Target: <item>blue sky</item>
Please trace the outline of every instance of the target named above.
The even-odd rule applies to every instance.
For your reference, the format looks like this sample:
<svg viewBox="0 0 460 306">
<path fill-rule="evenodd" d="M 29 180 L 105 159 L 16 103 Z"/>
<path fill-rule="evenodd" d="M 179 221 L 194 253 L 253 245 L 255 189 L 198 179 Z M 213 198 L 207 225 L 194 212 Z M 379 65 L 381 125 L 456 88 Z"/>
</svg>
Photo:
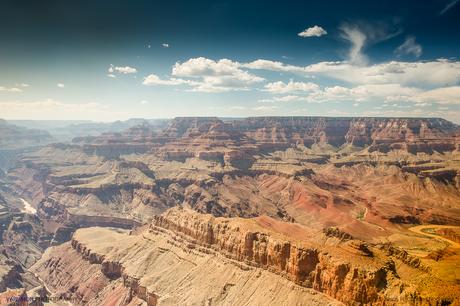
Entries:
<svg viewBox="0 0 460 306">
<path fill-rule="evenodd" d="M 460 124 L 460 33 L 460 2 L 453 0 L 411 1 L 305 1 L 193 1 L 85 1 L 23 1 L 3 0 L 0 6 L 0 117 L 8 119 L 84 119 L 107 121 L 134 117 L 161 118 L 180 116 L 235 116 L 296 115 L 355 116 L 440 116 Z"/>
</svg>

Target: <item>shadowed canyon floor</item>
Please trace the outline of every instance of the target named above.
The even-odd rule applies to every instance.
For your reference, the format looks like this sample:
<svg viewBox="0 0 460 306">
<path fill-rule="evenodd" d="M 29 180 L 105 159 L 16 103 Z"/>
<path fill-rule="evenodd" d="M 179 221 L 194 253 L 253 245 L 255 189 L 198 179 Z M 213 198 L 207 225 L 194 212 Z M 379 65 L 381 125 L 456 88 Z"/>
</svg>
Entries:
<svg viewBox="0 0 460 306">
<path fill-rule="evenodd" d="M 71 143 L 55 143 L 21 152 L 0 175 L 0 199 L 2 222 L 2 290 L 23 288 L 28 296 L 49 296 L 89 305 L 296 305 L 459 305 L 460 299 L 460 128 L 444 119 L 387 118 L 266 117 L 231 120 L 212 118 L 176 118 L 160 125 L 142 124 L 120 132 L 74 138 Z"/>
</svg>

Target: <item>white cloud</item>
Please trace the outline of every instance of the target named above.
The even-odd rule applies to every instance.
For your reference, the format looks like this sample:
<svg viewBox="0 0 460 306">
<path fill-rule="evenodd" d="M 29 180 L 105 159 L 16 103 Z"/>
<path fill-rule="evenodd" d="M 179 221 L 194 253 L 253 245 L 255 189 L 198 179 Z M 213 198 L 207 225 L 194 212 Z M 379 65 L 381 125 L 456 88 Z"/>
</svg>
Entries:
<svg viewBox="0 0 460 306">
<path fill-rule="evenodd" d="M 145 105 L 147 105 L 149 102 L 146 100 L 142 100 L 141 99 L 140 104 Z"/>
<path fill-rule="evenodd" d="M 349 83 L 360 84 L 374 84 L 399 83 L 403 85 L 430 86 L 444 86 L 457 84 L 460 80 L 460 62 L 441 59 L 433 61 L 408 62 L 394 61 L 367 66 L 357 66 L 347 62 L 321 62 L 305 67 L 305 69 L 308 73 L 322 75 Z"/>
<path fill-rule="evenodd" d="M 252 110 L 259 112 L 273 112 L 277 110 L 279 108 L 276 106 L 271 105 L 271 106 L 264 105 L 262 106 L 253 107 Z"/>
<path fill-rule="evenodd" d="M 257 101 L 270 103 L 279 102 L 302 101 L 313 103 L 338 102 L 352 102 L 356 103 L 377 101 L 381 102 L 389 100 L 393 101 L 416 102 L 411 98 L 422 92 L 422 91 L 416 88 L 404 87 L 398 84 L 374 84 L 362 85 L 349 88 L 341 86 L 332 86 L 321 88 L 315 84 L 311 88 L 311 90 L 305 90 L 305 95 L 290 95 L 279 97 L 273 97 L 269 99 L 264 99 Z"/>
<path fill-rule="evenodd" d="M 400 45 L 395 51 L 395 53 L 399 56 L 407 54 L 409 55 L 413 55 L 417 58 L 421 56 L 422 52 L 422 46 L 415 41 L 415 37 L 411 36 L 407 37 L 403 44 Z"/>
<path fill-rule="evenodd" d="M 143 85 L 151 86 L 156 85 L 178 85 L 187 83 L 187 81 L 180 79 L 173 78 L 165 80 L 161 78 L 154 74 L 151 74 L 144 78 Z"/>
<path fill-rule="evenodd" d="M 173 66 L 172 71 L 172 75 L 184 77 L 192 77 L 215 76 L 231 76 L 240 74 L 245 72 L 239 69 L 240 65 L 238 62 L 235 62 L 228 59 L 221 59 L 216 61 L 202 57 L 197 58 L 192 58 L 183 63 L 178 62 Z"/>
<path fill-rule="evenodd" d="M 394 25 L 382 22 L 366 23 L 360 23 L 353 24 L 345 23 L 340 26 L 341 33 L 341 37 L 352 44 L 348 53 L 348 61 L 355 65 L 363 66 L 368 64 L 368 58 L 363 52 L 364 48 L 369 45 L 381 42 L 389 39 L 398 35 L 402 32 L 400 28 L 395 28 Z"/>
<path fill-rule="evenodd" d="M 460 86 L 454 86 L 450 87 L 444 87 L 422 92 L 412 97 L 412 100 L 418 103 L 424 103 L 435 102 L 439 104 L 455 104 L 460 105 Z"/>
<path fill-rule="evenodd" d="M 355 64 L 362 65 L 366 64 L 368 61 L 367 57 L 362 53 L 362 50 L 365 45 L 366 41 L 366 35 L 357 27 L 346 24 L 341 27 L 342 34 L 341 36 L 352 44 L 351 48 L 350 48 L 348 56 L 350 61 Z"/>
<path fill-rule="evenodd" d="M 287 65 L 281 62 L 277 61 L 273 61 L 261 59 L 259 59 L 252 62 L 242 64 L 242 67 L 252 69 L 256 69 L 272 71 L 287 72 L 305 72 L 305 68 L 303 67 L 296 66 L 292 65 Z"/>
<path fill-rule="evenodd" d="M 413 105 L 419 107 L 425 107 L 430 106 L 434 103 L 444 105 L 452 104 L 460 105 L 460 86 L 443 87 L 430 90 L 426 90 L 413 87 L 406 87 L 399 84 L 366 84 L 348 88 L 339 86 L 327 87 L 312 92 L 305 96 L 295 96 L 297 101 L 304 101 L 312 103 L 337 102 L 346 102 L 348 101 L 356 103 L 371 102 L 380 102 L 385 107 L 390 106 L 394 108 L 407 108 Z M 271 102 L 282 101 L 276 97 L 270 100 Z M 263 100 L 263 102 L 269 102 L 269 100 Z M 295 99 L 290 97 L 285 99 Z"/>
<path fill-rule="evenodd" d="M 305 100 L 305 97 L 303 97 L 295 95 L 288 95 L 286 96 L 279 97 L 275 97 L 268 99 L 264 99 L 258 100 L 258 102 L 267 103 L 281 102 L 285 102 L 300 101 Z"/>
<path fill-rule="evenodd" d="M 132 74 L 137 73 L 137 69 L 133 67 L 127 66 L 116 66 L 110 65 L 109 69 L 108 67 L 108 72 L 111 74 L 115 73 L 115 72 L 123 74 Z"/>
<path fill-rule="evenodd" d="M 370 65 L 364 65 L 351 61 L 321 62 L 306 66 L 299 66 L 289 65 L 281 62 L 261 59 L 246 63 L 242 63 L 227 59 L 213 60 L 201 57 L 190 59 L 182 63 L 178 62 L 172 67 L 172 75 L 179 78 L 173 78 L 161 79 L 155 75 L 148 76 L 144 81 L 144 85 L 188 85 L 188 91 L 215 93 L 240 90 L 251 90 L 265 79 L 251 73 L 247 70 L 261 70 L 296 73 L 306 77 L 325 77 L 330 81 L 335 80 L 340 82 L 340 86 L 329 86 L 321 88 L 315 83 L 289 80 L 289 82 L 278 81 L 266 83 L 261 90 L 284 97 L 275 97 L 259 100 L 259 102 L 270 102 L 268 103 L 295 101 L 303 101 L 311 103 L 336 102 L 347 101 L 355 104 L 363 102 L 400 103 L 425 107 L 432 103 L 457 104 L 457 88 L 460 81 L 460 62 L 452 60 L 441 59 L 429 61 L 408 62 L 400 61 L 393 61 Z M 365 37 L 361 40 L 352 37 L 361 35 L 354 28 L 350 28 L 349 34 L 355 45 L 355 60 L 369 36 L 373 42 L 393 37 L 397 32 L 388 35 L 385 30 L 374 32 L 367 30 Z"/>
<path fill-rule="evenodd" d="M 393 101 L 413 102 L 410 97 L 417 95 L 422 91 L 420 89 L 408 87 L 404 87 L 399 84 L 367 84 L 365 85 L 361 85 L 349 88 L 340 86 L 325 87 L 324 89 L 314 91 L 304 98 L 308 102 L 318 103 L 331 102 L 343 102 L 350 101 L 356 103 L 378 101 L 376 102 Z"/>
<path fill-rule="evenodd" d="M 191 88 L 187 91 L 198 92 L 216 93 L 240 90 L 249 90 L 251 84 L 262 81 L 263 79 L 257 77 L 249 74 L 243 71 L 237 71 L 233 74 L 217 70 L 207 75 L 205 73 L 199 74 L 201 70 L 193 71 L 193 67 L 187 70 L 189 72 L 172 73 L 193 79 L 174 78 L 162 79 L 154 74 L 152 74 L 146 77 L 143 82 L 144 85 L 170 85 L 170 86 L 186 84 Z M 211 75 L 215 73 L 220 73 L 223 75 Z"/>
<path fill-rule="evenodd" d="M 0 93 L 1 91 L 8 92 L 14 92 L 12 93 L 22 92 L 22 89 L 15 87 L 6 87 L 0 86 Z"/>
<path fill-rule="evenodd" d="M 193 87 L 188 91 L 196 92 L 200 92 L 215 93 L 233 91 L 246 91 L 251 89 L 250 85 L 254 82 L 249 82 L 229 76 L 223 76 L 219 77 L 204 77 L 202 81 L 190 81 L 187 83 Z"/>
<path fill-rule="evenodd" d="M 276 62 L 265 60 L 258 60 L 241 66 L 251 69 L 259 69 L 283 72 L 287 71 L 298 72 L 306 77 L 317 76 L 323 76 L 347 83 L 356 84 L 385 84 L 400 83 L 404 85 L 427 87 L 451 86 L 460 83 L 460 62 L 451 60 L 441 59 L 436 60 L 412 62 L 396 61 L 392 61 L 366 66 L 356 65 L 348 61 L 322 62 L 315 63 L 305 67 L 299 66 L 286 65 L 280 62 Z"/>
<path fill-rule="evenodd" d="M 170 44 L 169 46 L 169 43 L 162 43 L 162 47 L 167 48 L 169 48 Z"/>
<path fill-rule="evenodd" d="M 137 73 L 137 69 L 129 66 L 126 66 L 122 67 L 115 67 L 115 70 L 123 74 L 130 74 Z"/>
<path fill-rule="evenodd" d="M 108 77 L 112 78 L 116 78 L 116 75 L 112 74 L 107 74 Z"/>
<path fill-rule="evenodd" d="M 314 26 L 309 28 L 299 33 L 298 32 L 298 36 L 303 37 L 318 37 L 328 34 L 326 33 L 328 32 L 321 27 L 316 25 Z"/>
<path fill-rule="evenodd" d="M 314 91 L 319 89 L 319 86 L 317 84 L 310 82 L 295 82 L 291 80 L 287 83 L 285 83 L 281 81 L 273 82 L 274 83 L 269 83 L 264 86 L 265 90 L 266 91 L 274 93 L 281 94 L 295 92 L 307 92 Z"/>
<path fill-rule="evenodd" d="M 177 62 L 172 69 L 172 75 L 177 76 L 195 79 L 199 81 L 189 81 L 188 84 L 193 87 L 190 91 L 211 92 L 221 92 L 237 90 L 249 90 L 251 85 L 257 83 L 264 81 L 264 79 L 241 69 L 240 70 L 241 64 L 227 59 L 221 59 L 217 61 L 201 57 L 197 58 L 193 58 L 183 63 Z"/>
<path fill-rule="evenodd" d="M 294 95 L 286 95 L 288 96 L 277 97 L 273 98 L 277 101 L 282 102 L 286 102 L 297 101 L 301 99 L 301 97 Z"/>
<path fill-rule="evenodd" d="M 57 83 L 57 87 L 62 88 L 66 87 L 65 86 L 65 84 L 61 83 Z"/>
</svg>

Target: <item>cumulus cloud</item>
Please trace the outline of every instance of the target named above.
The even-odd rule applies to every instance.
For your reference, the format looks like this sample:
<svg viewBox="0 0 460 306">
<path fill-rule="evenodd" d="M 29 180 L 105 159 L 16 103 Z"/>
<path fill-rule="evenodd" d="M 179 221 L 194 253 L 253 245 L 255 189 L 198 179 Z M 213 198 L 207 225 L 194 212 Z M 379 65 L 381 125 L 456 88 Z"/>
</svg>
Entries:
<svg viewBox="0 0 460 306">
<path fill-rule="evenodd" d="M 115 73 L 128 74 L 133 74 L 137 73 L 137 69 L 133 67 L 127 66 L 118 66 L 110 65 L 109 69 L 108 67 L 108 72 L 111 74 Z"/>
<path fill-rule="evenodd" d="M 315 26 L 308 28 L 298 34 L 298 36 L 303 37 L 319 37 L 327 34 L 327 31 L 322 28 L 321 26 L 315 25 Z"/>
<path fill-rule="evenodd" d="M 176 62 L 172 69 L 172 75 L 187 78 L 196 79 L 188 84 L 194 87 L 190 91 L 215 92 L 222 92 L 236 90 L 248 90 L 250 85 L 264 81 L 264 79 L 241 69 L 242 65 L 240 63 L 226 59 L 221 59 L 216 61 L 202 57 L 197 58 L 193 58 L 183 63 Z"/>
<path fill-rule="evenodd" d="M 397 83 L 424 87 L 445 86 L 457 84 L 460 80 L 460 62 L 442 59 L 432 61 L 414 62 L 391 61 L 384 63 L 367 66 L 358 66 L 345 62 L 322 62 L 308 66 L 304 69 L 310 74 L 323 75 L 338 80 L 349 83 L 358 84 L 374 84 Z"/>
<path fill-rule="evenodd" d="M 242 67 L 259 70 L 277 71 L 282 72 L 305 72 L 305 68 L 292 65 L 287 65 L 281 62 L 262 59 L 258 59 L 258 60 L 243 64 Z"/>
<path fill-rule="evenodd" d="M 238 62 L 232 61 L 228 59 L 221 59 L 216 61 L 202 57 L 192 58 L 183 63 L 178 62 L 173 66 L 172 71 L 172 75 L 184 77 L 192 77 L 215 76 L 229 76 L 233 75 L 244 74 L 245 72 L 239 69 L 240 65 Z"/>
<path fill-rule="evenodd" d="M 258 102 L 265 103 L 284 102 L 300 101 L 305 100 L 305 97 L 303 97 L 295 95 L 286 95 L 288 96 L 276 97 L 276 96 L 272 98 L 268 99 L 264 99 L 258 100 Z"/>
<path fill-rule="evenodd" d="M 352 102 L 356 103 L 375 102 L 381 102 L 384 107 L 390 106 L 394 108 L 407 108 L 412 106 L 410 104 L 420 107 L 430 106 L 434 103 L 442 105 L 452 104 L 460 105 L 460 86 L 443 87 L 429 90 L 413 87 L 402 86 L 401 84 L 368 84 L 351 87 L 333 86 L 315 90 L 304 96 L 298 96 L 286 98 L 290 100 L 303 101 L 314 103 L 337 102 Z M 274 102 L 281 101 L 284 99 L 278 99 L 274 98 L 261 101 L 262 102 Z"/>
<path fill-rule="evenodd" d="M 61 83 L 57 83 L 57 87 L 62 88 L 66 87 L 65 86 L 65 84 Z"/>
<path fill-rule="evenodd" d="M 205 92 L 214 93 L 241 90 L 259 89 L 275 96 L 258 101 L 270 103 L 296 101 L 312 103 L 337 102 L 346 101 L 356 104 L 367 102 L 377 102 L 402 105 L 416 105 L 424 108 L 430 104 L 459 104 L 458 84 L 460 83 L 460 61 L 441 59 L 429 61 L 408 62 L 402 61 L 392 61 L 370 65 L 361 65 L 351 61 L 321 62 L 305 66 L 295 66 L 276 61 L 261 59 L 246 63 L 242 63 L 228 59 L 213 60 L 201 57 L 190 59 L 184 62 L 177 62 L 172 68 L 172 77 L 162 79 L 156 75 L 149 75 L 144 80 L 144 85 L 186 85 L 187 91 Z M 318 84 L 312 82 L 294 81 L 274 81 L 266 83 L 260 88 L 260 84 L 265 79 L 252 73 L 251 70 L 262 70 L 282 72 L 291 72 L 304 77 L 327 78 L 329 82 L 338 81 L 339 84 L 321 88 Z M 386 34 L 385 30 L 378 33 L 366 34 L 364 40 L 349 38 L 356 43 L 356 54 L 360 53 L 368 36 L 374 41 L 396 34 Z M 349 34 L 352 38 L 355 29 L 350 28 Z"/>
<path fill-rule="evenodd" d="M 404 87 L 398 84 L 369 84 L 367 85 L 362 85 L 349 88 L 341 86 L 329 86 L 322 88 L 316 87 L 302 95 L 289 95 L 281 97 L 275 97 L 268 99 L 259 100 L 259 102 L 268 102 L 272 103 L 277 102 L 302 101 L 312 103 L 341 102 L 352 102 L 356 103 L 377 101 L 381 102 L 388 101 L 418 102 L 413 99 L 424 91 L 411 87 Z"/>
<path fill-rule="evenodd" d="M 408 37 L 407 37 L 403 44 L 402 44 L 395 50 L 395 54 L 399 56 L 406 55 L 412 55 L 418 58 L 422 55 L 422 46 L 416 42 L 415 37 L 411 36 L 410 36 Z"/>
<path fill-rule="evenodd" d="M 263 80 L 253 79 L 247 80 L 243 78 L 242 79 L 232 76 L 224 76 L 214 77 L 208 76 L 210 77 L 203 77 L 203 81 L 191 81 L 187 83 L 193 87 L 189 91 L 200 92 L 217 93 L 221 92 L 236 91 L 243 91 L 250 90 L 253 83 L 262 81 Z"/>
<path fill-rule="evenodd" d="M 349 61 L 340 61 L 320 62 L 306 66 L 300 66 L 288 65 L 278 61 L 262 60 L 256 60 L 252 62 L 241 64 L 234 62 L 235 67 L 241 67 L 249 69 L 253 69 L 282 72 L 294 72 L 305 77 L 325 77 L 350 84 L 386 84 L 399 83 L 403 85 L 427 87 L 451 86 L 460 83 L 460 61 L 441 59 L 414 62 L 396 61 L 391 61 L 370 65 L 357 65 Z"/>
<path fill-rule="evenodd" d="M 156 75 L 155 74 L 151 74 L 144 78 L 143 85 L 151 86 L 156 85 L 178 85 L 187 83 L 187 81 L 180 79 L 173 78 L 167 79 L 166 80 L 162 79 Z"/>
<path fill-rule="evenodd" d="M 169 43 L 162 43 L 162 47 L 167 48 L 169 48 L 170 44 L 169 46 Z"/>
<path fill-rule="evenodd" d="M 460 105 L 460 86 L 452 86 L 450 87 L 444 87 L 431 90 L 422 92 L 412 97 L 411 96 L 412 100 L 418 103 L 426 103 L 435 102 L 439 104 L 455 104 Z"/>
<path fill-rule="evenodd" d="M 278 94 L 281 94 L 295 92 L 307 92 L 314 91 L 319 89 L 319 86 L 317 84 L 310 82 L 295 82 L 291 80 L 287 83 L 283 83 L 285 82 L 280 81 L 269 83 L 264 86 L 264 90 L 270 92 Z"/>
<path fill-rule="evenodd" d="M 360 103 L 377 102 L 382 103 L 381 107 L 404 108 L 409 108 L 413 106 L 422 107 L 431 106 L 433 103 L 443 105 L 451 104 L 460 105 L 460 86 L 443 87 L 430 90 L 407 86 L 403 86 L 395 83 L 396 84 L 367 84 L 349 87 L 339 86 L 328 86 L 321 88 L 318 86 L 314 86 L 309 90 L 297 95 L 276 96 L 266 99 L 257 100 L 258 102 L 265 103 L 300 101 L 311 103 L 349 102 L 356 106 L 360 105 Z M 281 86 L 277 84 L 276 86 L 283 89 L 287 86 Z M 279 93 L 278 89 L 275 93 Z"/>
</svg>

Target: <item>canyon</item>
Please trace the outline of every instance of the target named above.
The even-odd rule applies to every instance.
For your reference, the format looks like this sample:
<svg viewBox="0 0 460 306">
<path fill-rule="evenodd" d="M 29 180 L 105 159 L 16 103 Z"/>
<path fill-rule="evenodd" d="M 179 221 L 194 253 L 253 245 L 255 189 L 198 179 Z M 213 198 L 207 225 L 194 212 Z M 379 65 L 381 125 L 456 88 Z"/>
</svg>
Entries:
<svg viewBox="0 0 460 306">
<path fill-rule="evenodd" d="M 0 152 L 4 161 L 0 176 L 0 213 L 2 241 L 0 263 L 0 300 L 13 296 L 25 296 L 36 303 L 51 298 L 70 301 L 78 305 L 460 305 L 460 250 L 458 243 L 460 220 L 460 126 L 439 118 L 397 118 L 259 117 L 237 119 L 209 117 L 180 117 L 159 122 L 138 120 L 124 129 L 87 135 L 78 129 L 71 141 L 56 140 L 51 133 L 0 122 L 0 143 L 9 145 L 8 152 Z M 24 134 L 22 146 L 11 146 L 11 129 Z"/>
</svg>

